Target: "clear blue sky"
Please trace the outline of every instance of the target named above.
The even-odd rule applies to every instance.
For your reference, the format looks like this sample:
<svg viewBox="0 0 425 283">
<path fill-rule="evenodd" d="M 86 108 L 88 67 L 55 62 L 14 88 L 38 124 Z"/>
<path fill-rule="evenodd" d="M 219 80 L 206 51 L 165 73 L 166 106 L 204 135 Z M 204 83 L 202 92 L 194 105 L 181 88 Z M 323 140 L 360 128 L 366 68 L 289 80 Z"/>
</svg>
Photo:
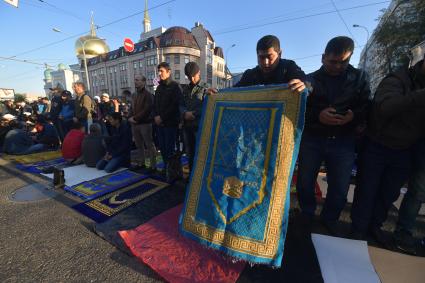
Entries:
<svg viewBox="0 0 425 283">
<path fill-rule="evenodd" d="M 352 34 L 359 48 L 355 50 L 351 63 L 357 67 L 360 52 L 367 39 L 366 30 L 351 27 L 356 24 L 366 26 L 372 35 L 381 9 L 388 7 L 390 1 L 370 0 L 333 0 L 348 28 L 349 32 L 336 12 L 331 0 L 274 0 L 264 1 L 244 0 L 227 1 L 222 0 L 208 1 L 176 0 L 162 5 L 170 0 L 150 0 L 149 3 L 152 28 L 159 27 L 183 26 L 189 29 L 199 20 L 210 31 L 218 46 L 222 47 L 228 60 L 229 67 L 232 72 L 239 72 L 256 65 L 255 45 L 259 38 L 267 34 L 275 34 L 280 38 L 283 51 L 283 57 L 293 59 L 308 73 L 320 67 L 320 56 L 328 40 L 335 36 Z M 99 37 L 105 38 L 112 51 L 120 46 L 125 36 L 137 41 L 142 30 L 144 1 L 140 0 L 115 1 L 105 0 L 75 0 L 71 1 L 61 0 L 19 0 L 19 9 L 14 8 L 3 1 L 0 2 L 0 17 L 1 35 L 0 56 L 29 60 L 40 63 L 47 63 L 56 67 L 59 63 L 72 64 L 77 62 L 74 52 L 74 45 L 78 36 L 60 43 L 52 44 L 69 36 L 89 32 L 90 12 L 94 12 L 95 25 L 102 26 L 114 21 L 139 12 L 139 14 L 97 30 Z M 43 93 L 43 66 L 0 59 L 0 88 L 13 88 L 17 92 L 28 92 Z M 380 4 L 348 10 L 343 9 L 381 2 Z M 63 33 L 52 32 L 53 27 L 60 29 Z M 33 49 L 48 45 L 38 50 L 27 52 Z M 233 48 L 228 48 L 233 44 L 237 45 Z"/>
</svg>

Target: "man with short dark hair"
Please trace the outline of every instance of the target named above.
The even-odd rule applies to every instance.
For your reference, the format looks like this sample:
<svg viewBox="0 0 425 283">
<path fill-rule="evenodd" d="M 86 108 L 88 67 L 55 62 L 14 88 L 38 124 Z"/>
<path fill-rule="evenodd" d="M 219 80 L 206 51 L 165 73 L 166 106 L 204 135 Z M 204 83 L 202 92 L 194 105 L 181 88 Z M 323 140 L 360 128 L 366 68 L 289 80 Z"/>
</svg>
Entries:
<svg viewBox="0 0 425 283">
<path fill-rule="evenodd" d="M 150 171 L 156 170 L 156 149 L 153 142 L 152 129 L 152 124 L 153 120 L 152 116 L 153 106 L 153 95 L 145 88 L 146 82 L 146 78 L 141 75 L 135 75 L 134 79 L 135 83 L 136 91 L 132 98 L 132 102 L 130 110 L 130 116 L 128 120 L 131 124 L 133 137 L 139 152 L 138 166 L 144 168 L 145 166 L 145 145 L 150 159 Z"/>
<path fill-rule="evenodd" d="M 380 228 L 386 219 L 390 208 L 399 196 L 401 187 L 406 183 L 411 172 L 412 153 L 413 145 L 423 140 L 425 133 L 425 60 L 422 60 L 410 69 L 404 69 L 386 76 L 379 85 L 375 94 L 369 118 L 365 148 L 361 156 L 359 167 L 360 175 L 355 192 L 353 205 L 351 213 L 353 234 L 360 239 L 368 232 L 384 247 L 393 248 L 392 242 L 387 239 Z M 424 172 L 420 172 L 425 150 L 419 145 L 418 151 L 414 151 L 414 168 L 409 184 L 408 192 L 400 210 L 400 216 L 396 234 L 396 243 L 401 250 L 410 253 L 414 253 L 414 248 L 409 243 L 415 218 L 420 206 L 420 202 L 425 200 L 425 187 L 423 183 L 424 177 Z"/>
<path fill-rule="evenodd" d="M 183 118 L 183 125 L 185 148 L 189 158 L 189 166 L 191 170 L 193 166 L 196 144 L 196 137 L 200 119 L 202 112 L 202 104 L 206 94 L 218 92 L 216 89 L 208 88 L 206 84 L 201 83 L 201 74 L 200 69 L 196 62 L 188 62 L 185 66 L 185 74 L 189 80 L 189 84 L 184 86 L 183 91 L 183 99 L 180 108 Z"/>
<path fill-rule="evenodd" d="M 112 126 L 112 132 L 110 137 L 105 137 L 106 151 L 105 157 L 96 164 L 96 168 L 100 170 L 104 170 L 108 173 L 114 172 L 121 167 L 129 167 L 130 165 L 132 138 L 130 126 L 128 125 L 127 121 L 123 121 L 121 113 L 115 112 L 110 114 L 106 117 Z"/>
<path fill-rule="evenodd" d="M 163 62 L 158 65 L 158 72 L 160 80 L 159 85 L 155 91 L 153 115 L 154 115 L 154 121 L 157 127 L 157 135 L 162 157 L 166 168 L 168 159 L 174 154 L 175 148 L 175 142 L 180 118 L 179 105 L 182 99 L 182 92 L 179 84 L 171 79 L 171 70 L 169 64 L 165 62 Z"/>
<path fill-rule="evenodd" d="M 74 112 L 75 110 L 74 122 L 79 122 L 83 124 L 85 126 L 86 132 L 88 131 L 89 127 L 92 122 L 92 110 L 94 109 L 92 100 L 85 92 L 85 87 L 84 83 L 80 82 L 77 82 L 73 84 L 73 89 L 77 96 L 75 100 L 75 105 Z"/>
<path fill-rule="evenodd" d="M 309 75 L 313 85 L 313 91 L 309 96 L 307 101 L 304 130 L 301 141 L 298 159 L 297 194 L 302 213 L 312 220 L 316 209 L 315 184 L 322 161 L 326 162 L 328 190 L 321 214 L 321 221 L 331 234 L 338 235 L 337 222 L 341 212 L 345 205 L 355 156 L 355 138 L 357 129 L 364 125 L 369 104 L 370 89 L 364 72 L 355 68 L 349 64 L 354 48 L 354 42 L 350 37 L 340 36 L 329 40 L 322 58 L 322 67 L 318 70 Z"/>
<path fill-rule="evenodd" d="M 256 46 L 258 66 L 252 69 L 246 70 L 242 76 L 241 80 L 234 87 L 241 87 L 255 85 L 280 84 L 287 83 L 291 89 L 300 94 L 305 88 L 304 82 L 305 78 L 305 73 L 297 65 L 294 61 L 283 59 L 281 58 L 282 52 L 279 39 L 273 35 L 268 35 L 261 38 L 258 42 Z"/>
</svg>

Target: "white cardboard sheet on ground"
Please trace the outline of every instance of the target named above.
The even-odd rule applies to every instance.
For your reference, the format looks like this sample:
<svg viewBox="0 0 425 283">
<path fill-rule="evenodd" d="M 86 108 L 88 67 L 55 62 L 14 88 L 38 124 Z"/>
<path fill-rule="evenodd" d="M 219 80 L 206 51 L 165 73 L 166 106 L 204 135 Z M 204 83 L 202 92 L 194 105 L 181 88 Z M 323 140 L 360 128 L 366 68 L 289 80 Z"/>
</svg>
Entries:
<svg viewBox="0 0 425 283">
<path fill-rule="evenodd" d="M 325 283 L 356 283 L 360 282 L 365 283 L 379 283 L 380 281 L 378 276 L 371 262 L 368 251 L 367 242 L 334 237 L 316 234 L 312 234 L 312 240 L 315 248 L 323 278 Z"/>
<path fill-rule="evenodd" d="M 93 180 L 94 179 L 105 176 L 109 174 L 103 170 L 99 170 L 95 168 L 88 167 L 85 165 L 78 165 L 76 166 L 69 167 L 62 169 L 64 170 L 65 178 L 65 185 L 70 187 L 85 181 Z M 49 178 L 53 179 L 53 174 L 41 174 Z M 125 168 L 121 168 L 116 171 L 113 173 L 120 171 L 125 170 Z"/>
</svg>

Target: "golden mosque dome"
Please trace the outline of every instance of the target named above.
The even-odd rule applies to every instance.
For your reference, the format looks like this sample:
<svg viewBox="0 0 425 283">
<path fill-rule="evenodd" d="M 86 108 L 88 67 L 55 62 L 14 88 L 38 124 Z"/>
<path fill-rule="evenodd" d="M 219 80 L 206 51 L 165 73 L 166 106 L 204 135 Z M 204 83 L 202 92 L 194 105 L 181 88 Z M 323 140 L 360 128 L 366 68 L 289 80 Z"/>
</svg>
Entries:
<svg viewBox="0 0 425 283">
<path fill-rule="evenodd" d="M 99 55 L 107 53 L 110 51 L 109 47 L 104 40 L 96 36 L 96 30 L 93 19 L 93 15 L 92 13 L 90 28 L 90 34 L 81 37 L 76 41 L 75 46 L 75 51 L 78 58 L 83 58 L 85 52 L 87 57 L 91 58 Z M 82 51 L 84 47 L 84 52 Z"/>
<path fill-rule="evenodd" d="M 102 54 L 107 53 L 110 51 L 109 47 L 105 42 L 105 41 L 95 36 L 89 35 L 88 35 L 80 37 L 76 42 L 75 45 L 75 51 L 77 56 L 82 57 L 85 51 L 86 56 L 97 56 Z M 83 45 L 84 47 L 84 52 L 83 51 Z"/>
</svg>

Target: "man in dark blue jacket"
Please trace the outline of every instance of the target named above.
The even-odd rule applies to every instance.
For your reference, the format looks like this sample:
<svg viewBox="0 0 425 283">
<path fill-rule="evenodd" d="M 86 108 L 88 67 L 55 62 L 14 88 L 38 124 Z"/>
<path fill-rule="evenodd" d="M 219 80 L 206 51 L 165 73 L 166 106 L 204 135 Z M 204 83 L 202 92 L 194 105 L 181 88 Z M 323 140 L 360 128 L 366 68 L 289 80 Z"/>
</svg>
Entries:
<svg viewBox="0 0 425 283">
<path fill-rule="evenodd" d="M 307 99 L 305 126 L 300 147 L 298 163 L 297 189 L 298 199 L 302 212 L 312 220 L 316 209 L 315 184 L 321 164 L 325 161 L 327 172 L 327 181 L 328 185 L 326 199 L 321 214 L 322 224 L 334 235 L 338 235 L 337 222 L 341 212 L 345 205 L 355 156 L 355 144 L 357 131 L 364 126 L 369 105 L 370 89 L 364 72 L 348 64 L 354 49 L 354 42 L 350 37 L 340 36 L 329 40 L 322 58 L 322 67 L 310 75 L 313 86 L 313 91 Z"/>
<path fill-rule="evenodd" d="M 121 113 L 115 112 L 108 115 L 107 118 L 112 127 L 111 136 L 109 137 L 105 137 L 106 149 L 106 154 L 102 160 L 97 163 L 96 168 L 100 170 L 104 170 L 109 173 L 113 172 L 121 167 L 130 167 L 130 157 L 132 142 L 132 138 L 131 129 L 127 122 L 122 120 Z"/>
<path fill-rule="evenodd" d="M 257 48 L 256 46 L 258 64 L 255 68 L 246 70 L 243 74 L 241 80 L 234 87 L 240 87 L 256 85 L 279 84 L 287 83 L 291 89 L 300 94 L 305 88 L 304 82 L 305 78 L 305 73 L 297 65 L 294 61 L 281 58 L 282 52 L 279 39 L 273 35 L 268 35 L 261 38 L 257 43 Z"/>
</svg>

